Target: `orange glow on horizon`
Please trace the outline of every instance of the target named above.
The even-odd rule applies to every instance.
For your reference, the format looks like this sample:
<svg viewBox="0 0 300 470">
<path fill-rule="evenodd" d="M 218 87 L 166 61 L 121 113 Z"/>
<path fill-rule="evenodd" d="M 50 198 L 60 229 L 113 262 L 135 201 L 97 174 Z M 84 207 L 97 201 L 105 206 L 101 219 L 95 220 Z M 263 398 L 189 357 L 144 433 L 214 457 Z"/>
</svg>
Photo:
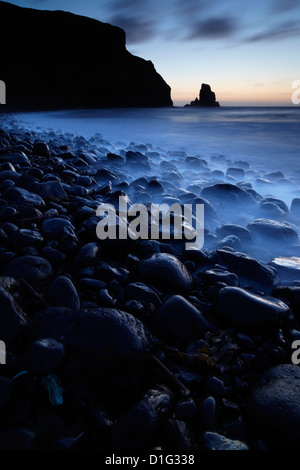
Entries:
<svg viewBox="0 0 300 470">
<path fill-rule="evenodd" d="M 227 105 L 266 106 L 293 106 L 292 99 L 292 94 L 294 90 L 291 87 L 288 91 L 286 87 L 280 90 L 262 85 L 258 85 L 247 88 L 242 86 L 240 89 L 222 89 L 218 90 L 216 87 L 210 86 L 216 95 L 216 99 L 220 104 L 225 106 Z M 188 104 L 197 97 L 199 97 L 199 91 L 195 93 L 182 92 L 181 90 L 171 90 L 171 96 L 174 104 L 176 105 L 176 103 L 180 106 Z"/>
</svg>

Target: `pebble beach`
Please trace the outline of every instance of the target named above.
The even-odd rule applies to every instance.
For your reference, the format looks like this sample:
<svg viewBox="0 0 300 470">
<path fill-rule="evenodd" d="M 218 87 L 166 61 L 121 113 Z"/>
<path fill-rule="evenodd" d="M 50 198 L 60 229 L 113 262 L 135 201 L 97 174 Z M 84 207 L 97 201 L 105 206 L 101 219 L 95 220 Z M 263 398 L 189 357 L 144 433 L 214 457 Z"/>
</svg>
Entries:
<svg viewBox="0 0 300 470">
<path fill-rule="evenodd" d="M 207 158 L 142 142 L 112 144 L 98 132 L 90 138 L 51 130 L 29 130 L 9 119 L 0 124 L 0 339 L 6 347 L 6 358 L 0 366 L 0 450 L 49 450 L 155 451 L 187 453 L 210 450 L 274 450 L 297 449 L 300 436 L 300 411 L 299 398 L 300 370 L 295 361 L 296 341 L 300 341 L 300 170 L 258 170 L 245 160 L 234 160 L 220 154 Z M 186 250 L 184 240 L 149 239 L 101 240 L 97 237 L 97 208 L 104 203 L 116 205 L 120 196 L 126 198 L 128 205 L 139 203 L 204 205 L 204 244 L 198 249 Z"/>
</svg>

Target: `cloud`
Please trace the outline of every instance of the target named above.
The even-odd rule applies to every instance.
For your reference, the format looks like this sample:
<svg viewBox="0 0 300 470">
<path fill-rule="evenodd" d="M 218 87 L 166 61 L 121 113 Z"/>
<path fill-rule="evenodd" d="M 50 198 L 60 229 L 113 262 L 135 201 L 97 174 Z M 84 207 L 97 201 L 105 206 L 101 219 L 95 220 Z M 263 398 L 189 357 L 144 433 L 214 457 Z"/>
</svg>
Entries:
<svg viewBox="0 0 300 470">
<path fill-rule="evenodd" d="M 200 15 L 211 6 L 211 4 L 209 0 L 191 0 L 187 1 L 177 0 L 174 2 L 173 9 L 174 7 L 174 12 L 178 14 L 181 19 L 183 18 L 188 19 L 194 19 Z"/>
<path fill-rule="evenodd" d="M 126 42 L 129 44 L 135 44 L 145 42 L 153 38 L 157 35 L 158 30 L 159 16 L 157 12 L 157 3 L 150 0 L 109 0 L 106 4 L 108 11 L 108 18 L 109 22 L 124 29 L 126 34 Z"/>
<path fill-rule="evenodd" d="M 189 33 L 186 38 L 190 40 L 197 39 L 218 39 L 227 38 L 233 35 L 238 28 L 236 23 L 234 19 L 230 17 L 215 17 L 204 20 L 196 21 L 191 25 L 191 29 Z"/>
<path fill-rule="evenodd" d="M 145 42 L 152 38 L 156 36 L 157 32 L 156 25 L 154 21 L 148 20 L 141 15 L 137 15 L 133 16 L 126 16 L 118 15 L 111 17 L 111 23 L 124 29 L 126 33 L 126 42 L 129 44 L 135 44 Z"/>
<path fill-rule="evenodd" d="M 292 37 L 300 35 L 300 26 L 298 22 L 292 21 L 288 21 L 290 22 L 285 22 L 281 24 L 264 31 L 255 34 L 245 38 L 243 42 L 248 43 L 266 42 L 269 41 L 269 42 L 281 40 Z"/>
<path fill-rule="evenodd" d="M 273 11 L 277 13 L 281 13 L 293 10 L 300 6 L 300 1 L 298 0 L 275 0 L 273 6 Z"/>
<path fill-rule="evenodd" d="M 232 35 L 237 28 L 235 20 L 225 13 L 220 13 L 220 7 L 221 3 L 217 4 L 217 12 L 215 4 L 212 6 L 212 0 L 112 0 L 107 0 L 106 5 L 108 13 L 108 21 L 111 23 L 121 27 L 126 31 L 127 43 L 136 44 L 141 42 L 145 42 L 159 36 L 165 39 L 171 40 L 222 39 Z"/>
</svg>

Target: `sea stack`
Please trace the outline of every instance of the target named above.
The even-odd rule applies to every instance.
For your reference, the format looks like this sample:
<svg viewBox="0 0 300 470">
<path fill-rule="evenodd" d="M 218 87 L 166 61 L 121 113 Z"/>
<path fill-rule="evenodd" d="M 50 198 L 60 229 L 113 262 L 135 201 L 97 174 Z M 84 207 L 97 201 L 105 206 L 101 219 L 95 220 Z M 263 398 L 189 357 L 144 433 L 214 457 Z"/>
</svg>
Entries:
<svg viewBox="0 0 300 470">
<path fill-rule="evenodd" d="M 199 94 L 199 100 L 196 96 L 196 99 L 189 104 L 185 105 L 185 107 L 190 107 L 188 106 L 197 107 L 218 107 L 220 106 L 219 102 L 216 101 L 216 97 L 214 92 L 211 89 L 210 85 L 202 83 L 200 91 Z"/>
</svg>

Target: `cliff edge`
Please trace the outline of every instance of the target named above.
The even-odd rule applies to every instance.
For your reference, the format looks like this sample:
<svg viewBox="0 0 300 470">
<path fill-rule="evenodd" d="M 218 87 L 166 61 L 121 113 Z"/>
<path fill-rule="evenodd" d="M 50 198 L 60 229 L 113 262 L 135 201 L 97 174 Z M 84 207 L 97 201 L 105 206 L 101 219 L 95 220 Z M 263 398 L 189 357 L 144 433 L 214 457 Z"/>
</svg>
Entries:
<svg viewBox="0 0 300 470">
<path fill-rule="evenodd" d="M 125 32 L 121 28 L 89 18 L 62 11 L 43 11 L 20 7 L 0 1 L 0 17 L 2 26 L 0 30 L 1 52 L 1 79 L 6 83 L 6 106 L 22 109 L 53 109 L 93 107 L 161 107 L 173 105 L 170 95 L 171 88 L 156 71 L 152 62 L 135 56 L 127 51 Z"/>
</svg>

